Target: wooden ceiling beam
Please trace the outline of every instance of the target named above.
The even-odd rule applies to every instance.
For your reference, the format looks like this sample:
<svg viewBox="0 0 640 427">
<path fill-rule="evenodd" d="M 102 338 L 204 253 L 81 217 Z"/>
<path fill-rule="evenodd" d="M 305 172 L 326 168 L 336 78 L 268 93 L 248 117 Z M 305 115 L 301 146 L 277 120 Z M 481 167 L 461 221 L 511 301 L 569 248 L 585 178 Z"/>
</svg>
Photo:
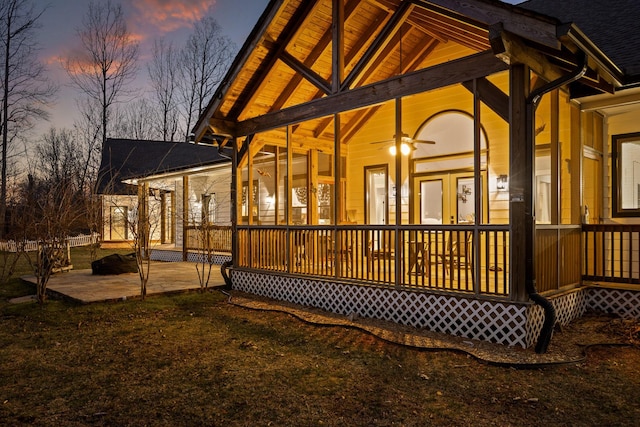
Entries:
<svg viewBox="0 0 640 427">
<path fill-rule="evenodd" d="M 439 43 L 439 41 L 435 39 L 431 39 L 428 43 L 420 44 L 413 49 L 406 59 L 403 69 L 403 73 L 417 69 L 422 62 L 426 59 Z M 343 142 L 347 143 L 378 110 L 382 105 L 378 105 L 368 109 L 358 111 L 348 122 L 343 131 Z"/>
<path fill-rule="evenodd" d="M 329 82 L 328 82 L 321 76 L 291 55 L 284 50 L 280 55 L 279 59 L 293 70 L 298 73 L 320 90 L 326 94 L 332 93 L 332 88 Z"/>
<path fill-rule="evenodd" d="M 331 42 L 333 34 L 331 28 L 328 28 L 308 56 L 302 63 L 307 67 L 311 67 L 322 54 Z M 303 80 L 303 75 L 296 74 L 290 81 L 275 101 L 270 109 L 270 112 L 280 110 L 285 103 L 292 95 Z M 350 0 L 345 7 L 345 19 L 347 19 L 355 12 L 358 0 Z"/>
<path fill-rule="evenodd" d="M 451 40 L 477 51 L 487 50 L 490 46 L 488 40 L 487 34 L 478 35 L 468 30 L 471 27 L 457 27 L 453 24 L 448 24 L 442 21 L 431 20 L 431 19 L 423 21 L 419 18 L 415 18 L 410 21 L 418 28 L 426 32 L 425 28 L 431 28 L 431 32 L 437 32 L 447 38 L 447 41 Z"/>
<path fill-rule="evenodd" d="M 332 37 L 333 41 L 332 46 L 332 58 L 331 93 L 335 93 L 339 92 L 344 73 L 344 65 L 345 61 L 344 54 L 344 31 L 345 15 L 344 0 L 332 0 L 332 19 L 333 23 L 332 28 Z"/>
<path fill-rule="evenodd" d="M 372 37 L 379 29 L 379 28 L 389 17 L 388 13 L 382 12 L 379 20 L 373 20 L 371 24 L 367 28 L 363 36 L 359 38 L 357 43 L 350 49 L 345 59 L 345 64 L 350 64 L 359 53 L 371 36 Z M 321 135 L 332 122 L 332 117 L 327 117 L 319 123 L 314 132 L 317 135 Z M 312 99 L 320 98 L 323 94 L 321 92 L 317 92 Z"/>
<path fill-rule="evenodd" d="M 387 43 L 383 51 L 376 56 L 376 60 L 367 69 L 367 73 L 363 74 L 363 80 L 355 83 L 353 87 L 358 87 L 364 84 L 372 82 L 375 71 L 380 67 L 399 43 L 399 41 L 394 41 L 403 37 L 408 37 L 411 26 L 405 23 L 406 31 L 396 32 L 394 39 Z M 416 60 L 427 52 L 431 52 L 438 42 L 432 38 L 429 43 L 420 44 L 409 53 L 405 59 L 402 70 L 399 70 L 399 74 L 415 70 L 417 64 Z M 320 123 L 316 130 L 316 134 L 321 134 L 331 122 L 330 117 Z"/>
<path fill-rule="evenodd" d="M 475 0 L 412 0 L 413 3 L 426 9 L 430 9 L 455 19 L 468 18 L 467 22 L 476 22 L 488 27 L 502 22 L 506 31 L 555 49 L 560 49 L 560 43 L 557 36 L 557 28 L 554 21 L 532 16 L 530 13 L 522 13 L 507 5 L 495 5 L 485 1 Z"/>
<path fill-rule="evenodd" d="M 526 65 L 548 82 L 553 81 L 562 77 L 566 74 L 561 68 L 554 65 L 550 62 L 546 56 L 538 51 L 528 47 L 520 37 L 503 30 L 502 26 L 498 25 L 490 28 L 490 40 L 494 54 L 508 65 L 521 64 Z"/>
<path fill-rule="evenodd" d="M 252 105 L 256 96 L 260 92 L 260 88 L 267 82 L 267 78 L 273 68 L 278 61 L 281 54 L 297 32 L 303 25 L 304 20 L 316 6 L 318 0 L 312 0 L 303 2 L 302 6 L 298 8 L 275 42 L 273 46 L 277 46 L 277 49 L 269 51 L 265 58 L 266 65 L 261 72 L 255 74 L 238 97 L 238 99 L 245 99 L 248 101 L 241 103 L 237 103 L 232 107 L 227 116 L 233 119 L 237 119 L 242 113 L 246 107 Z"/>
<path fill-rule="evenodd" d="M 249 119 L 238 123 L 236 128 L 239 135 L 244 135 L 288 125 L 288 124 L 317 118 L 381 103 L 395 98 L 423 92 L 443 87 L 506 70 L 507 66 L 490 52 L 484 52 L 452 61 L 400 76 L 369 85 L 334 94 L 302 104 Z"/>
<path fill-rule="evenodd" d="M 368 122 L 382 106 L 382 104 L 378 104 L 370 108 L 357 111 L 355 114 L 344 127 L 342 130 L 343 142 L 348 143 L 357 133 L 361 129 L 364 124 Z"/>
<path fill-rule="evenodd" d="M 394 34 L 396 30 L 403 22 L 411 10 L 411 4 L 403 1 L 371 44 L 367 50 L 342 83 L 341 90 L 343 91 L 347 89 L 351 86 L 355 79 L 359 77 L 364 71 L 371 60 L 379 51 L 382 45 L 388 42 L 388 39 Z"/>
<path fill-rule="evenodd" d="M 484 77 L 476 79 L 477 95 L 480 101 L 484 102 L 487 106 L 506 122 L 509 123 L 509 96 L 496 86 Z M 472 93 L 474 92 L 474 88 L 473 81 L 472 80 L 461 83 L 463 86 Z"/>
</svg>

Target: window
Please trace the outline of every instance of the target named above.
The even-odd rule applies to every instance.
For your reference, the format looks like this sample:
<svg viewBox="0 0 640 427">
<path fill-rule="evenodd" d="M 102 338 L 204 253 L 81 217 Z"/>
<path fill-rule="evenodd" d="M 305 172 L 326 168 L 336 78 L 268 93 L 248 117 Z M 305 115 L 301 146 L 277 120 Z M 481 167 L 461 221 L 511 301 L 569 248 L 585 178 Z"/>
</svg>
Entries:
<svg viewBox="0 0 640 427">
<path fill-rule="evenodd" d="M 202 223 L 207 225 L 211 225 L 216 223 L 217 219 L 217 205 L 216 196 L 215 192 L 210 194 L 202 194 Z"/>
<path fill-rule="evenodd" d="M 640 216 L 640 133 L 633 133 L 613 136 L 613 207 L 613 217 L 634 216 Z"/>
</svg>

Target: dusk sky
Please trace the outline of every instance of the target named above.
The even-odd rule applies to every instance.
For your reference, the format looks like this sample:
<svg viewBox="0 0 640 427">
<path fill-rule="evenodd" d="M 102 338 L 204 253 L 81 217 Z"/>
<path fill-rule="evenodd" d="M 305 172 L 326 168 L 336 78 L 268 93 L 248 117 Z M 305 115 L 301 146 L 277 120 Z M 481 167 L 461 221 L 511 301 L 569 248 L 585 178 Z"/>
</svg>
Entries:
<svg viewBox="0 0 640 427">
<path fill-rule="evenodd" d="M 140 51 L 139 80 L 143 86 L 147 78 L 146 62 L 150 57 L 154 40 L 161 37 L 173 41 L 174 45 L 181 46 L 190 32 L 194 22 L 206 15 L 212 15 L 222 27 L 224 34 L 231 38 L 239 50 L 270 0 L 120 0 L 112 0 L 112 3 L 121 3 L 126 16 L 128 29 L 140 42 Z M 51 79 L 59 88 L 55 103 L 50 110 L 50 121 L 42 123 L 36 129 L 37 137 L 51 127 L 71 127 L 77 112 L 76 99 L 77 93 L 70 85 L 69 79 L 59 61 L 79 46 L 76 35 L 87 12 L 90 0 L 34 0 L 33 4 L 40 10 L 46 8 L 40 22 L 41 27 L 38 31 L 41 50 L 40 56 L 47 65 Z"/>
<path fill-rule="evenodd" d="M 139 82 L 142 87 L 147 80 L 146 62 L 150 57 L 154 40 L 161 37 L 173 41 L 174 45 L 181 46 L 195 21 L 208 14 L 212 15 L 222 27 L 224 34 L 231 38 L 239 49 L 265 9 L 270 0 L 120 0 L 127 18 L 128 30 L 140 40 L 140 59 Z M 68 78 L 59 61 L 79 46 L 76 35 L 87 12 L 90 0 L 33 0 L 36 8 L 45 10 L 40 22 L 42 26 L 39 31 L 42 61 L 47 64 L 51 80 L 60 87 L 55 103 L 50 110 L 50 121 L 41 123 L 36 130 L 37 137 L 51 127 L 71 127 L 77 114 L 76 98 L 78 94 L 71 86 Z M 519 3 L 521 0 L 507 0 L 508 3 Z"/>
</svg>

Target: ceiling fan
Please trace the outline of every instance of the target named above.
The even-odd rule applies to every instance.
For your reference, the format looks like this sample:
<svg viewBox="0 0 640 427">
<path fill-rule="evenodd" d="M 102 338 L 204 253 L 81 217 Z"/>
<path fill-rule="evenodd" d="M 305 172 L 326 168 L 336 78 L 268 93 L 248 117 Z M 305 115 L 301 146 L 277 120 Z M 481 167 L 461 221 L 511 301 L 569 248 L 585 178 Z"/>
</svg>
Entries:
<svg viewBox="0 0 640 427">
<path fill-rule="evenodd" d="M 404 155 L 408 155 L 412 151 L 416 150 L 416 144 L 435 144 L 436 142 L 431 140 L 427 140 L 415 139 L 410 137 L 406 134 L 402 132 L 401 139 L 401 153 Z M 371 144 L 388 144 L 395 143 L 396 139 L 396 135 L 391 139 L 379 141 L 371 142 Z M 396 148 L 395 144 L 389 146 L 389 150 L 392 155 L 396 155 Z"/>
</svg>

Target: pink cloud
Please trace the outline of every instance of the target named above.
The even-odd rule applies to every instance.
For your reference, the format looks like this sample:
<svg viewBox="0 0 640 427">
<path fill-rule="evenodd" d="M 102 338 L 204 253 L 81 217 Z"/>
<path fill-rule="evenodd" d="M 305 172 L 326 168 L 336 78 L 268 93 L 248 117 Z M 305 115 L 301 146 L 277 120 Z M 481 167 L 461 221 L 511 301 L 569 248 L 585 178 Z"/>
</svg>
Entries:
<svg viewBox="0 0 640 427">
<path fill-rule="evenodd" d="M 215 1 L 209 0 L 183 0 L 179 1 L 171 0 L 137 0 L 132 2 L 132 6 L 136 10 L 139 23 L 143 25 L 147 24 L 151 24 L 164 33 L 171 32 L 178 29 L 191 26 L 200 19 L 215 5 Z"/>
</svg>

